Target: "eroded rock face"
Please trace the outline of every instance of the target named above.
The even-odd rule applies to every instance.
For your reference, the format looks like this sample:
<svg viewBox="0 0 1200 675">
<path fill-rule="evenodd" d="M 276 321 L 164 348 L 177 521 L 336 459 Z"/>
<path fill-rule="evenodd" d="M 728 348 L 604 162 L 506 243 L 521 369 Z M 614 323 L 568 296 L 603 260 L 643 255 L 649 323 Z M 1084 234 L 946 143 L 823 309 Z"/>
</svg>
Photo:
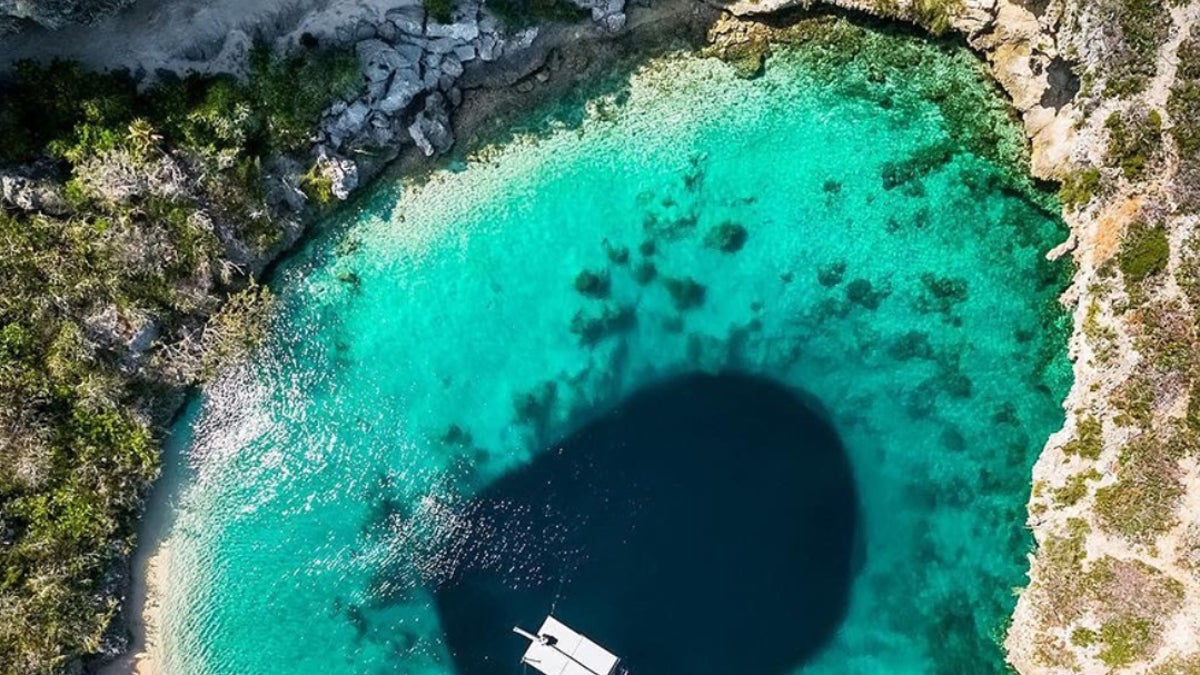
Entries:
<svg viewBox="0 0 1200 675">
<path fill-rule="evenodd" d="M 16 32 L 28 27 L 39 27 L 53 30 L 72 24 L 91 23 L 107 16 L 119 9 L 131 4 L 132 0 L 0 0 L 0 35 Z"/>
</svg>

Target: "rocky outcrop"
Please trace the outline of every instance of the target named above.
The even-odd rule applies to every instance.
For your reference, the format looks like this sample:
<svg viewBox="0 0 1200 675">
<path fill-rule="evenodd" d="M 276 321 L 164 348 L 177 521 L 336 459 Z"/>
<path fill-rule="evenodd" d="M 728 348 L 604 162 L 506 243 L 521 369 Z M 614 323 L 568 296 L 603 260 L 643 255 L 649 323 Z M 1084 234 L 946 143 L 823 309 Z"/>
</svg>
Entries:
<svg viewBox="0 0 1200 675">
<path fill-rule="evenodd" d="M 411 145 L 426 157 L 447 152 L 455 143 L 450 114 L 463 100 L 463 89 L 484 86 L 507 86 L 529 76 L 544 63 L 548 49 L 538 41 L 542 32 L 536 27 L 508 31 L 478 0 L 468 0 L 455 4 L 450 21 L 443 24 L 427 13 L 419 0 L 401 0 L 374 22 L 362 20 L 352 26 L 304 23 L 284 41 L 331 41 L 353 45 L 365 83 L 365 91 L 356 100 L 339 102 L 329 109 L 318 126 L 315 152 L 324 173 L 327 167 L 337 167 L 334 195 L 343 200 L 350 193 L 341 177 L 360 175 L 353 158 L 370 157 L 370 173 Z M 626 24 L 624 0 L 573 0 L 590 12 L 592 21 L 588 29 L 596 36 L 621 33 Z"/>
<path fill-rule="evenodd" d="M 39 27 L 49 29 L 58 29 L 70 24 L 82 24 L 91 23 L 108 16 L 117 10 L 131 3 L 134 0 L 0 0 L 0 35 L 16 32 L 27 27 Z"/>
</svg>

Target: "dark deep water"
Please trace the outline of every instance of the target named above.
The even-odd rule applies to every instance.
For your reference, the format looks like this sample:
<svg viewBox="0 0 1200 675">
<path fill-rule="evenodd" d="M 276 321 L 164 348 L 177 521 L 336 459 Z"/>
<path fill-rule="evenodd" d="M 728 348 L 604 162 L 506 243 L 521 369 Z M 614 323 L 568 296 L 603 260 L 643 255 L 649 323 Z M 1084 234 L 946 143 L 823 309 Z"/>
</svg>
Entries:
<svg viewBox="0 0 1200 675">
<path fill-rule="evenodd" d="M 859 508 L 850 464 L 839 438 L 820 413 L 788 387 L 752 376 L 692 374 L 643 389 L 606 414 L 536 456 L 530 464 L 503 477 L 474 498 L 466 531 L 492 533 L 476 546 L 496 547 L 495 555 L 470 555 L 472 561 L 502 560 L 502 564 L 470 563 L 437 590 L 436 603 L 449 647 L 460 675 L 511 674 L 526 642 L 508 630 L 516 624 L 535 631 L 552 607 L 557 617 L 622 657 L 636 675 L 773 675 L 787 673 L 816 653 L 832 636 L 845 612 L 854 571 Z"/>
</svg>

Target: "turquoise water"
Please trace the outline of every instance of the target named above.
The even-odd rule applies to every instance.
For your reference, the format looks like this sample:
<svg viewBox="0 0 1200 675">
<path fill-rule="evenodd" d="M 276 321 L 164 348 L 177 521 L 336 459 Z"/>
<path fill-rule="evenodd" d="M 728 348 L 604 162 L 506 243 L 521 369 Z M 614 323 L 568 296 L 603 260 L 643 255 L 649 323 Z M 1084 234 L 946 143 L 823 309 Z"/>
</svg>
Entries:
<svg viewBox="0 0 1200 675">
<path fill-rule="evenodd" d="M 539 452 L 649 384 L 680 373 L 733 371 L 769 378 L 810 394 L 825 411 L 845 448 L 857 487 L 859 546 L 843 619 L 832 637 L 794 669 L 807 673 L 1002 673 L 1001 637 L 1031 542 L 1022 526 L 1031 465 L 1045 437 L 1060 425 L 1068 371 L 1054 302 L 1064 276 L 1041 256 L 1063 236 L 1062 225 L 1010 187 L 1003 168 L 971 152 L 1014 132 L 997 108 L 980 107 L 973 127 L 956 116 L 955 96 L 989 100 L 977 66 L 965 53 L 883 37 L 832 73 L 806 50 L 777 49 L 763 77 L 747 82 L 719 61 L 683 54 L 656 60 L 633 74 L 617 93 L 561 107 L 514 138 L 424 180 L 383 183 L 282 267 L 273 282 L 282 306 L 268 342 L 248 365 L 211 386 L 175 429 L 172 451 L 189 452 L 194 467 L 169 544 L 171 586 L 164 595 L 161 648 L 167 673 L 448 673 L 454 671 L 435 604 L 436 592 L 483 556 L 494 569 L 522 572 L 508 558 L 526 542 L 518 534 L 499 547 L 472 546 L 471 498 L 532 462 Z M 784 530 L 815 513 L 768 515 Z M 556 581 L 530 570 L 521 581 L 537 588 Z M 995 136 L 973 145 L 982 128 Z"/>
</svg>

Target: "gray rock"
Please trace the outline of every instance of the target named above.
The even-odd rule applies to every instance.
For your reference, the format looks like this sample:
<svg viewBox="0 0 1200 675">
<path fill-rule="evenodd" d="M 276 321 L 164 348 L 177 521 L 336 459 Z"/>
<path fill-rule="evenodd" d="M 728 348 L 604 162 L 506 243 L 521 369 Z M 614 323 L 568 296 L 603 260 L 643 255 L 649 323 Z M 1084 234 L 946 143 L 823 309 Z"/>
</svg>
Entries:
<svg viewBox="0 0 1200 675">
<path fill-rule="evenodd" d="M 424 88 L 422 81 L 414 68 L 406 68 L 396 71 L 385 96 L 380 99 L 376 105 L 378 109 L 386 112 L 393 113 L 408 107 L 412 101 Z"/>
<path fill-rule="evenodd" d="M 333 154 L 327 154 L 323 149 L 317 160 L 317 170 L 322 176 L 330 181 L 332 194 L 339 200 L 346 200 L 358 184 L 358 170 L 356 165 L 352 160 Z"/>
<path fill-rule="evenodd" d="M 451 52 L 458 47 L 462 46 L 462 42 L 454 38 L 447 37 L 425 40 L 425 45 L 426 50 L 437 54 L 446 54 Z"/>
<path fill-rule="evenodd" d="M 407 129 L 414 142 L 426 156 L 444 153 L 452 147 L 454 140 L 449 121 L 449 117 L 444 97 L 440 93 L 434 92 L 427 97 L 422 111 L 418 113 L 413 122 Z"/>
<path fill-rule="evenodd" d="M 488 62 L 496 60 L 501 55 L 502 43 L 494 35 L 488 34 L 484 34 L 478 39 L 477 54 L 482 61 Z"/>
<path fill-rule="evenodd" d="M 526 50 L 532 45 L 539 33 L 538 27 L 530 27 L 514 33 L 509 39 L 504 42 L 502 51 L 504 55 L 512 54 Z"/>
<path fill-rule="evenodd" d="M 460 62 L 466 62 L 474 60 L 477 56 L 476 47 L 472 44 L 467 44 L 454 49 L 452 53 Z"/>
<path fill-rule="evenodd" d="M 400 54 L 388 44 L 378 39 L 368 39 L 357 42 L 355 49 L 359 60 L 361 71 L 368 81 L 380 81 L 385 80 L 396 70 L 404 65 L 404 61 Z"/>
<path fill-rule="evenodd" d="M 498 18 L 489 12 L 484 11 L 479 14 L 478 25 L 481 34 L 485 34 L 495 36 L 501 31 L 501 24 Z"/>
<path fill-rule="evenodd" d="M 355 27 L 355 38 L 358 40 L 367 40 L 377 37 L 377 34 L 375 25 L 365 19 L 361 19 Z"/>
<path fill-rule="evenodd" d="M 400 33 L 415 36 L 424 35 L 425 13 L 422 7 L 411 7 L 394 8 L 387 11 L 385 15 L 388 21 L 393 24 Z"/>
<path fill-rule="evenodd" d="M 390 44 L 394 44 L 398 40 L 400 33 L 395 24 L 389 20 L 385 20 L 376 27 L 377 34 L 380 39 Z"/>
<path fill-rule="evenodd" d="M 370 108 L 365 100 L 359 99 L 349 105 L 328 124 L 325 128 L 326 133 L 334 147 L 340 147 L 349 138 L 356 136 L 364 127 Z"/>
<path fill-rule="evenodd" d="M 610 33 L 619 33 L 626 27 L 627 18 L 624 13 L 614 13 L 604 18 L 603 23 L 604 29 Z"/>
<path fill-rule="evenodd" d="M 157 323 L 149 317 L 145 318 L 134 328 L 132 336 L 127 343 L 127 347 L 132 357 L 137 358 L 150 348 L 160 335 Z"/>
<path fill-rule="evenodd" d="M 396 45 L 395 49 L 406 65 L 414 65 L 419 63 L 425 52 L 419 45 L 410 43 L 403 43 Z"/>
<path fill-rule="evenodd" d="M 446 54 L 442 60 L 440 66 L 441 73 L 446 76 L 456 79 L 462 75 L 464 71 L 463 64 L 454 53 Z"/>
<path fill-rule="evenodd" d="M 473 17 L 458 23 L 444 24 L 428 22 L 425 29 L 425 36 L 432 38 L 450 38 L 460 43 L 468 42 L 477 38 L 480 34 L 477 22 Z"/>
<path fill-rule="evenodd" d="M 46 29 L 55 30 L 70 24 L 82 24 L 93 23 L 132 3 L 133 0 L 56 0 L 52 1 L 24 0 L 0 0 L 0 35 L 9 32 L 17 32 L 26 27 L 34 25 Z"/>
</svg>

